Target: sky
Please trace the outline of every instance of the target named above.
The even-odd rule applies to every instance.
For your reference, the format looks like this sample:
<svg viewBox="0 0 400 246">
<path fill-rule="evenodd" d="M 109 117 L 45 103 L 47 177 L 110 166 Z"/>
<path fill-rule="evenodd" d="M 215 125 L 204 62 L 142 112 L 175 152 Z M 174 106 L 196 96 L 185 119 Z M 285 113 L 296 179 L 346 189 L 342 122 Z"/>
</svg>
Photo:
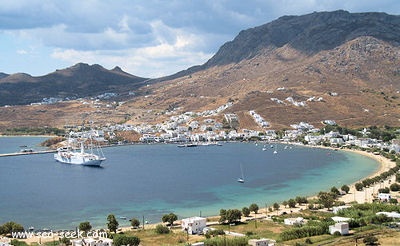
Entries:
<svg viewBox="0 0 400 246">
<path fill-rule="evenodd" d="M 10 74 L 22 72 L 38 77 L 73 65 L 80 62 L 91 64 L 99 64 L 108 69 L 118 66 L 127 72 L 140 77 L 153 78 L 170 75 L 195 65 L 201 65 L 213 56 L 224 43 L 233 40 L 240 31 L 267 23 L 285 15 L 301 15 L 319 11 L 346 10 L 350 12 L 384 12 L 395 15 L 400 15 L 400 1 L 395 0 L 236 0 L 69 0 L 0 0 L 0 72 Z"/>
</svg>

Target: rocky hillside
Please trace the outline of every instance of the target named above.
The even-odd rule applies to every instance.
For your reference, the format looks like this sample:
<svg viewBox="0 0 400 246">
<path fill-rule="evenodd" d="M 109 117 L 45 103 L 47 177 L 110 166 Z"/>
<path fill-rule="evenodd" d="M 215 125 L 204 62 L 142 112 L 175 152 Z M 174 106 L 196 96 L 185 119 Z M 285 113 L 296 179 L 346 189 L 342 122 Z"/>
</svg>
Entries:
<svg viewBox="0 0 400 246">
<path fill-rule="evenodd" d="M 311 123 L 318 127 L 322 126 L 321 121 L 331 119 L 344 126 L 355 127 L 373 125 L 383 125 L 400 126 L 400 17 L 379 13 L 364 13 L 354 14 L 342 11 L 307 14 L 303 16 L 284 16 L 270 23 L 243 31 L 232 41 L 228 42 L 206 63 L 170 76 L 146 82 L 147 86 L 142 87 L 138 86 L 134 96 L 127 98 L 124 104 L 104 112 L 94 109 L 79 109 L 63 105 L 63 110 L 54 105 L 42 109 L 36 108 L 29 117 L 31 124 L 41 124 L 39 119 L 35 120 L 44 110 L 54 126 L 65 124 L 65 118 L 73 119 L 78 122 L 90 118 L 102 123 L 112 122 L 145 123 L 161 122 L 167 119 L 166 110 L 177 109 L 176 113 L 188 111 L 199 111 L 217 108 L 229 101 L 235 104 L 224 111 L 238 114 L 240 123 L 242 128 L 258 127 L 252 123 L 248 111 L 254 110 L 268 121 L 273 129 L 288 128 L 293 124 L 303 121 Z M 11 115 L 16 115 L 12 108 L 2 108 L 0 112 L 0 119 L 6 119 Z M 67 77 L 72 68 L 62 72 L 57 71 L 57 76 Z M 69 92 L 78 93 L 80 87 L 76 84 Z M 18 121 L 22 121 L 28 114 L 18 114 Z M 0 126 L 5 127 L 9 124 L 0 122 Z M 85 76 L 96 76 L 89 73 Z M 57 113 L 57 117 L 50 116 Z"/>
<path fill-rule="evenodd" d="M 0 105 L 14 105 L 27 104 L 40 101 L 44 98 L 54 97 L 67 98 L 76 98 L 89 96 L 93 96 L 108 92 L 113 92 L 117 93 L 136 89 L 141 83 L 147 79 L 134 76 L 123 71 L 118 67 L 108 70 L 99 65 L 91 65 L 80 63 L 71 67 L 53 72 L 43 76 L 33 77 L 28 74 L 21 73 L 9 75 L 5 74 L 0 74 Z"/>
<path fill-rule="evenodd" d="M 299 121 L 310 121 L 318 125 L 323 119 L 332 118 L 343 124 L 353 126 L 381 124 L 399 125 L 400 55 L 400 17 L 381 13 L 360 13 L 354 14 L 344 11 L 334 11 L 308 14 L 303 16 L 284 16 L 270 23 L 243 31 L 232 41 L 225 43 L 207 63 L 194 67 L 170 77 L 169 85 L 158 88 L 166 98 L 176 98 L 179 105 L 191 110 L 203 105 L 210 105 L 210 101 L 236 99 L 235 105 L 230 111 L 235 112 L 242 112 L 255 109 L 276 126 L 285 127 Z M 156 90 L 155 94 L 160 95 Z"/>
</svg>

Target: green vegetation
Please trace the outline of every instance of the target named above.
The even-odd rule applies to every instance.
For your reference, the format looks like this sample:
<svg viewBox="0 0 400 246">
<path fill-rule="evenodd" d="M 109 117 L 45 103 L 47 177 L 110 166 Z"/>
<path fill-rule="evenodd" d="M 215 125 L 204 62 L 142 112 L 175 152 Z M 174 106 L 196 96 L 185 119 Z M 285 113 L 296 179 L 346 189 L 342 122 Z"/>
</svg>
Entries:
<svg viewBox="0 0 400 246">
<path fill-rule="evenodd" d="M 162 220 L 162 222 L 167 222 L 171 225 L 173 225 L 174 221 L 175 221 L 179 218 L 176 217 L 178 216 L 173 213 L 169 213 L 171 214 L 167 214 L 163 215 Z"/>
<path fill-rule="evenodd" d="M 222 223 L 226 223 L 226 222 L 230 224 L 235 222 L 240 221 L 241 217 L 242 214 L 240 210 L 236 209 L 232 209 L 224 210 L 226 209 L 221 209 L 220 212 L 220 218 L 219 222 Z"/>
<path fill-rule="evenodd" d="M 258 205 L 254 203 L 250 205 L 249 208 L 250 211 L 255 213 L 256 215 L 259 209 Z"/>
<path fill-rule="evenodd" d="M 161 224 L 158 224 L 155 229 L 156 233 L 161 234 L 166 234 L 170 233 L 170 229 L 166 226 Z"/>
<path fill-rule="evenodd" d="M 116 231 L 118 228 L 119 223 L 118 222 L 113 214 L 109 214 L 107 218 L 108 223 L 107 224 L 108 229 L 112 232 L 116 233 Z"/>
<path fill-rule="evenodd" d="M 54 135 L 61 136 L 65 135 L 65 130 L 51 127 L 20 127 L 22 128 L 17 128 L 7 129 L 2 133 L 5 135 Z"/>
<path fill-rule="evenodd" d="M 118 234 L 114 236 L 113 240 L 113 244 L 116 246 L 127 245 L 136 246 L 140 244 L 140 239 L 138 237 L 134 236 L 118 235 Z"/>
<path fill-rule="evenodd" d="M 250 209 L 246 207 L 244 207 L 243 206 L 242 211 L 243 216 L 248 217 L 250 214 Z"/>
<path fill-rule="evenodd" d="M 79 224 L 79 229 L 80 231 L 84 231 L 86 233 L 92 229 L 92 227 L 90 223 L 91 222 L 86 221 Z"/>
<path fill-rule="evenodd" d="M 9 221 L 0 226 L 0 235 L 3 235 L 8 234 L 14 231 L 23 231 L 24 229 L 25 228 L 21 225 L 15 222 L 11 221 Z"/>
<path fill-rule="evenodd" d="M 138 219 L 134 218 L 133 218 L 129 221 L 131 222 L 131 226 L 134 228 L 136 228 L 140 226 L 140 221 Z"/>
</svg>

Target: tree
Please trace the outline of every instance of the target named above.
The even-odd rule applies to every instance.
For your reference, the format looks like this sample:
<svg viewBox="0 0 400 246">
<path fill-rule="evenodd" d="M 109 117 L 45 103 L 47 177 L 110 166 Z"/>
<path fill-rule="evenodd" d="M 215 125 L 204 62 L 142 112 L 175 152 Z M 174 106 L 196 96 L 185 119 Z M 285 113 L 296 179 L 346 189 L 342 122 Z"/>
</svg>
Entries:
<svg viewBox="0 0 400 246">
<path fill-rule="evenodd" d="M 219 223 L 224 223 L 226 220 L 226 215 L 227 211 L 224 209 L 220 209 L 220 216 Z"/>
<path fill-rule="evenodd" d="M 24 229 L 25 228 L 21 225 L 15 222 L 11 221 L 10 221 L 0 226 L 0 235 L 3 234 L 8 234 L 13 232 L 14 231 L 23 231 Z"/>
<path fill-rule="evenodd" d="M 346 194 L 350 191 L 350 187 L 346 185 L 343 185 L 341 188 L 342 191 L 346 192 Z"/>
<path fill-rule="evenodd" d="M 336 196 L 340 195 L 340 192 L 335 186 L 331 188 L 331 193 L 335 194 Z"/>
<path fill-rule="evenodd" d="M 333 204 L 335 200 L 335 195 L 331 193 L 327 192 L 320 192 L 318 195 L 319 201 L 325 208 L 329 209 Z"/>
<path fill-rule="evenodd" d="M 296 206 L 296 201 L 293 199 L 289 199 L 288 202 L 289 208 L 295 208 Z"/>
<path fill-rule="evenodd" d="M 169 213 L 171 214 L 167 214 L 163 215 L 162 220 L 162 222 L 167 222 L 171 225 L 173 225 L 174 221 L 175 221 L 179 218 L 176 217 L 178 216 L 173 213 Z"/>
<path fill-rule="evenodd" d="M 355 187 L 357 191 L 362 191 L 364 187 L 365 186 L 361 183 L 357 183 L 356 182 Z"/>
<path fill-rule="evenodd" d="M 224 223 L 227 221 L 228 223 L 232 223 L 237 221 L 241 219 L 241 215 L 242 215 L 241 211 L 237 209 L 230 209 L 226 210 L 222 209 L 220 211 L 220 217 L 219 221 L 220 223 Z"/>
<path fill-rule="evenodd" d="M 232 223 L 240 220 L 242 215 L 241 211 L 237 209 L 229 209 L 228 211 L 227 209 L 227 213 L 226 215 L 228 222 L 228 223 Z"/>
<path fill-rule="evenodd" d="M 79 229 L 80 231 L 84 231 L 86 233 L 92 229 L 92 227 L 90 223 L 91 222 L 86 221 L 85 222 L 81 222 L 79 225 Z"/>
<path fill-rule="evenodd" d="M 286 208 L 287 204 L 288 206 L 288 201 L 283 201 L 282 203 L 285 208 Z"/>
<path fill-rule="evenodd" d="M 129 221 L 131 222 L 131 226 L 134 228 L 135 228 L 139 227 L 140 223 L 140 221 L 138 219 L 134 218 L 133 218 Z"/>
<path fill-rule="evenodd" d="M 306 197 L 303 197 L 297 196 L 295 199 L 296 202 L 300 205 L 304 204 L 302 203 L 307 203 L 308 201 Z"/>
<path fill-rule="evenodd" d="M 275 202 L 273 205 L 274 210 L 279 210 L 280 205 L 279 204 Z"/>
<path fill-rule="evenodd" d="M 242 211 L 243 216 L 248 217 L 250 214 L 250 209 L 246 207 L 244 207 L 243 206 Z"/>
<path fill-rule="evenodd" d="M 108 229 L 112 232 L 116 233 L 116 232 L 118 228 L 119 224 L 114 215 L 113 214 L 109 214 L 107 218 L 108 223 L 107 224 Z"/>
<path fill-rule="evenodd" d="M 393 191 L 399 191 L 400 189 L 400 184 L 396 183 L 394 183 L 390 185 L 390 190 Z"/>
<path fill-rule="evenodd" d="M 250 211 L 255 213 L 256 215 L 259 209 L 258 205 L 254 203 L 249 206 Z"/>
</svg>

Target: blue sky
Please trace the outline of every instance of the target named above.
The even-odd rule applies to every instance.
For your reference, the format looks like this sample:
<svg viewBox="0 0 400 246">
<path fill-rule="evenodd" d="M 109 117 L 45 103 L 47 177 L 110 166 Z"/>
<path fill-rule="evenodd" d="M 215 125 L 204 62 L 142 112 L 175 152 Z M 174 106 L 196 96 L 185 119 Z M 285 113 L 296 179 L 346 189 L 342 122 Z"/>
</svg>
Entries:
<svg viewBox="0 0 400 246">
<path fill-rule="evenodd" d="M 400 1 L 394 0 L 246 0 L 122 0 L 2 0 L 0 4 L 0 71 L 8 74 L 23 72 L 36 76 L 44 75 L 53 71 L 71 66 L 79 62 L 101 65 L 108 69 L 119 66 L 124 70 L 137 76 L 154 78 L 175 73 L 195 65 L 203 64 L 215 54 L 220 46 L 231 40 L 242 30 L 268 23 L 284 15 L 302 15 L 317 11 L 331 11 L 341 9 L 351 12 L 383 12 L 396 15 L 400 15 Z"/>
</svg>

